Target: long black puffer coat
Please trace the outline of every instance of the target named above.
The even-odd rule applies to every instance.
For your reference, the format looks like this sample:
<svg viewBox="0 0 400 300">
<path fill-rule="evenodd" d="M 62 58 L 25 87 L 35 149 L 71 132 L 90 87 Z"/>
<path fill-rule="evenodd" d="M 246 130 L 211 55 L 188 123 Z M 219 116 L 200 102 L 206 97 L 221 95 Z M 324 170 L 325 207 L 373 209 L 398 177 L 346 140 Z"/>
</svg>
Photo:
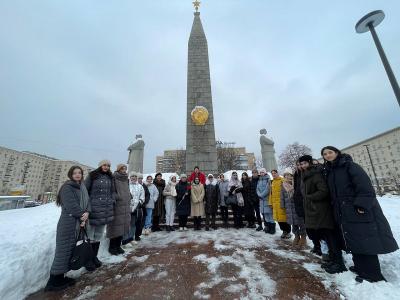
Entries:
<svg viewBox="0 0 400 300">
<path fill-rule="evenodd" d="M 302 181 L 302 175 L 300 171 L 296 171 L 294 175 L 294 191 L 293 198 L 295 207 L 295 211 L 298 217 L 305 218 L 304 205 L 303 203 L 304 201 L 301 189 Z"/>
<path fill-rule="evenodd" d="M 394 238 L 389 224 L 383 213 L 378 201 L 369 177 L 366 173 L 358 164 L 354 163 L 350 155 L 344 154 L 340 154 L 334 162 L 330 163 L 326 163 L 326 174 L 334 211 L 335 221 L 341 228 L 345 242 L 346 250 L 356 254 L 372 255 L 389 253 L 397 250 L 398 246 Z M 359 210 L 365 212 L 360 214 Z"/>
<path fill-rule="evenodd" d="M 251 182 L 249 178 L 245 180 L 242 180 L 243 189 L 242 190 L 242 195 L 244 199 L 244 215 L 246 216 L 250 216 L 254 215 L 254 205 L 252 201 L 251 194 Z"/>
<path fill-rule="evenodd" d="M 111 171 L 105 173 L 101 171 L 101 166 L 99 168 L 89 173 L 87 177 L 84 182 L 89 194 L 91 203 L 92 211 L 89 217 L 89 222 L 91 226 L 97 226 L 104 225 L 108 224 L 112 222 L 114 217 L 114 203 L 115 205 L 114 190 L 113 179 Z"/>
<path fill-rule="evenodd" d="M 191 208 L 190 187 L 190 183 L 186 182 L 179 181 L 179 182 L 176 186 L 177 197 L 176 198 L 176 215 L 181 216 L 189 216 L 191 212 Z"/>
<path fill-rule="evenodd" d="M 218 209 L 219 189 L 219 185 L 218 187 L 217 182 L 215 179 L 211 182 L 207 179 L 205 187 L 205 195 L 204 199 L 205 211 L 206 214 L 217 214 Z"/>
<path fill-rule="evenodd" d="M 58 197 L 61 199 L 61 215 L 57 225 L 56 246 L 54 261 L 53 262 L 50 273 L 53 275 L 58 275 L 66 273 L 70 270 L 69 262 L 72 255 L 72 252 L 76 242 L 77 229 L 77 223 L 79 223 L 82 216 L 86 210 L 80 207 L 81 188 L 79 184 L 73 181 L 67 181 L 60 189 Z"/>
</svg>

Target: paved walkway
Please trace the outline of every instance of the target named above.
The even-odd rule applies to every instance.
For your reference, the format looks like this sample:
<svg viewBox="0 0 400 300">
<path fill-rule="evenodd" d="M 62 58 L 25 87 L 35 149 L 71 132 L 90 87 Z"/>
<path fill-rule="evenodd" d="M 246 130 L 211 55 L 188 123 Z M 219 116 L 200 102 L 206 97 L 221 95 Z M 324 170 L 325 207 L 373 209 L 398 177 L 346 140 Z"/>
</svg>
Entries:
<svg viewBox="0 0 400 300">
<path fill-rule="evenodd" d="M 178 232 L 168 233 L 164 232 L 156 233 L 144 238 L 138 247 L 128 254 L 123 262 L 116 264 L 107 264 L 93 273 L 85 273 L 80 276 L 76 285 L 62 292 L 45 293 L 40 291 L 32 295 L 27 299 L 53 300 L 60 299 L 177 299 L 326 299 L 340 299 L 338 292 L 332 287 L 325 287 L 321 280 L 306 270 L 309 265 L 315 269 L 319 259 L 305 251 L 295 251 L 291 249 L 289 241 L 281 241 L 277 235 L 273 237 L 250 229 L 237 230 L 231 229 L 219 230 L 212 232 Z"/>
</svg>

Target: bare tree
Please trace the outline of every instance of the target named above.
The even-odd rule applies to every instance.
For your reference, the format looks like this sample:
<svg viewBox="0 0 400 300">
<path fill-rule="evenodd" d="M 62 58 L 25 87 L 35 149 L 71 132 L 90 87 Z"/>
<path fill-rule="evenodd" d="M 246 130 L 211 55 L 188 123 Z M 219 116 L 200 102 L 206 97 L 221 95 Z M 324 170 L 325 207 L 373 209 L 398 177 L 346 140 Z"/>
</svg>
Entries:
<svg viewBox="0 0 400 300">
<path fill-rule="evenodd" d="M 239 163 L 237 159 L 238 155 L 237 151 L 233 147 L 223 146 L 218 146 L 217 149 L 218 170 L 219 174 L 230 170 L 236 170 L 239 165 Z"/>
<path fill-rule="evenodd" d="M 255 162 L 255 166 L 258 170 L 259 169 L 263 167 L 263 161 L 261 156 L 257 156 Z"/>
<path fill-rule="evenodd" d="M 294 144 L 289 144 L 283 151 L 279 156 L 279 164 L 282 169 L 286 168 L 290 168 L 295 171 L 296 163 L 296 162 L 299 158 L 300 157 L 304 155 L 311 155 L 312 151 L 311 150 L 308 146 L 300 144 L 297 142 L 292 143 Z"/>
<path fill-rule="evenodd" d="M 185 172 L 186 168 L 186 151 L 182 148 L 180 148 L 180 149 L 176 151 L 176 156 L 174 156 L 173 161 L 173 166 L 175 170 L 176 173 L 180 175 L 181 174 Z"/>
</svg>

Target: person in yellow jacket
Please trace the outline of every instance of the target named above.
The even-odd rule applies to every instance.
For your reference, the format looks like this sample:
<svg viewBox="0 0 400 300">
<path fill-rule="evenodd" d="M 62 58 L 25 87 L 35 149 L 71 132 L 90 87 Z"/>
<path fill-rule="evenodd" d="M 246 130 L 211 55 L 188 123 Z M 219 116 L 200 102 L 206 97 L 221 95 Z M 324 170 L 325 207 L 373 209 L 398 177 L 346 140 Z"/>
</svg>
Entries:
<svg viewBox="0 0 400 300">
<path fill-rule="evenodd" d="M 271 172 L 273 179 L 271 185 L 271 190 L 269 200 L 269 204 L 273 210 L 273 216 L 274 220 L 278 222 L 280 228 L 283 232 L 281 236 L 282 239 L 290 239 L 291 235 L 291 226 L 287 222 L 286 213 L 286 209 L 281 207 L 281 193 L 283 181 L 283 178 L 279 176 L 278 170 L 272 170 Z"/>
</svg>

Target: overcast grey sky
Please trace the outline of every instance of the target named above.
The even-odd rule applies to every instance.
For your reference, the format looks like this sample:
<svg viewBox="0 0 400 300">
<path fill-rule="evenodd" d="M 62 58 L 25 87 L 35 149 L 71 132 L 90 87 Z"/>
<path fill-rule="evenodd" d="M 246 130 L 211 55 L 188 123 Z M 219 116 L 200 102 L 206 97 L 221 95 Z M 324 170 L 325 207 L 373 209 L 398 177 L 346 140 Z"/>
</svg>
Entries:
<svg viewBox="0 0 400 300">
<path fill-rule="evenodd" d="M 127 161 L 127 148 L 137 133 L 142 133 L 145 141 L 145 171 L 154 171 L 155 157 L 166 149 L 185 147 L 187 43 L 193 19 L 192 0 L 111 1 L 103 0 L 34 1 L 2 0 L 0 4 L 0 145 L 19 150 L 29 150 L 63 159 L 76 160 L 95 167 L 102 158 L 109 158 L 114 164 Z M 260 156 L 259 129 L 265 127 L 275 141 L 278 154 L 289 143 L 296 141 L 309 145 L 317 156 L 321 147 L 327 144 L 343 147 L 400 125 L 400 111 L 370 34 L 356 35 L 354 26 L 358 19 L 370 10 L 383 9 L 387 17 L 377 29 L 395 73 L 400 80 L 400 4 L 399 0 L 312 1 L 204 0 L 201 7 L 201 18 L 208 39 L 216 134 L 218 139 L 235 142 Z"/>
</svg>

